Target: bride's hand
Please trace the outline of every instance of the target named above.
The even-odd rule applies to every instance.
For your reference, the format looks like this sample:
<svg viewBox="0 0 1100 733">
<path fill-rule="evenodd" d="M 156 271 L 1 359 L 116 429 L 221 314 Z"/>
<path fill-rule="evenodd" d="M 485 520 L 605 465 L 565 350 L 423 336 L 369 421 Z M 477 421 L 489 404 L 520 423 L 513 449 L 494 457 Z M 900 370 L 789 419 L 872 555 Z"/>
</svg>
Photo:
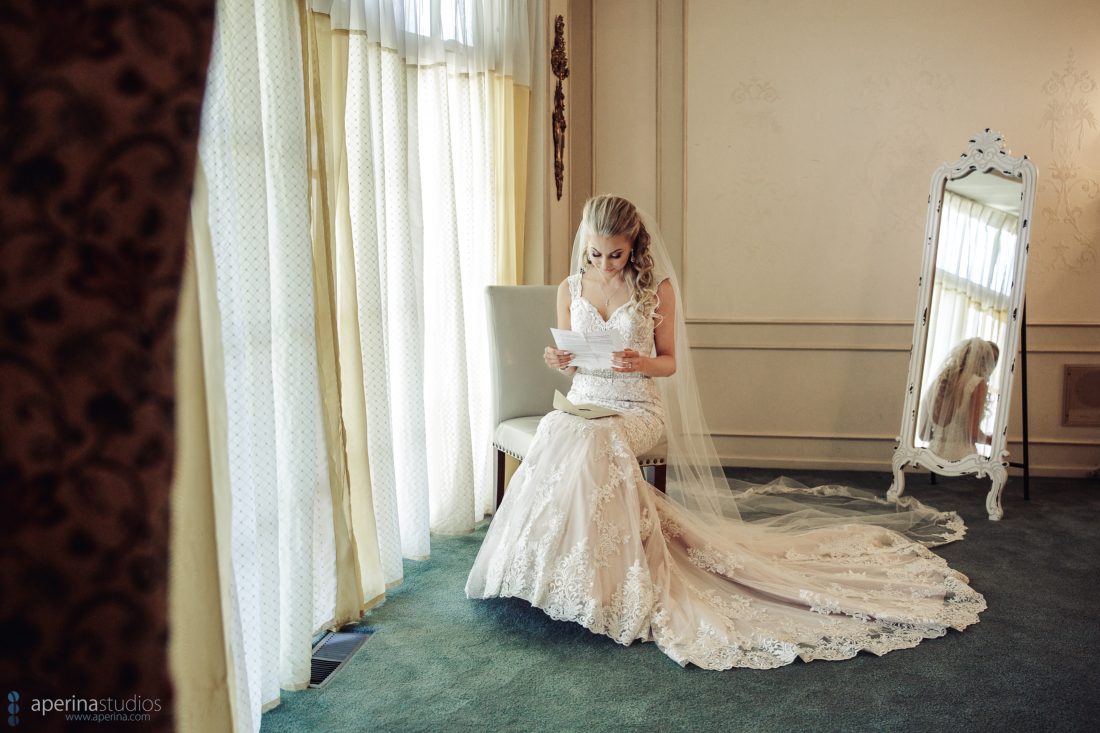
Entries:
<svg viewBox="0 0 1100 733">
<path fill-rule="evenodd" d="M 634 350 L 627 349 L 619 352 L 613 352 L 612 357 L 612 367 L 613 371 L 624 373 L 632 373 L 637 372 L 642 373 L 647 359 Z"/>
<path fill-rule="evenodd" d="M 568 367 L 574 356 L 571 352 L 557 349 L 553 347 L 547 346 L 544 350 L 544 361 L 550 368 L 559 369 L 564 369 Z"/>
</svg>

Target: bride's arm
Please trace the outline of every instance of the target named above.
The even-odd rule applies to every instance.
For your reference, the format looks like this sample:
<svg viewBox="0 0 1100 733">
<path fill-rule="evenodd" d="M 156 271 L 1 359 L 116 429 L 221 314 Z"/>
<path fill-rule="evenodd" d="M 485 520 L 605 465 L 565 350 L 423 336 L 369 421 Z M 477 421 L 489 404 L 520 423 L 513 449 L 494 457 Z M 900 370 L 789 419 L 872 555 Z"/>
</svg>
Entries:
<svg viewBox="0 0 1100 733">
<path fill-rule="evenodd" d="M 659 303 L 655 313 L 657 323 L 654 334 L 655 357 L 638 357 L 636 370 L 650 377 L 664 377 L 673 375 L 676 370 L 675 339 L 675 295 L 670 282 L 667 278 L 659 284 L 657 292 Z"/>
<path fill-rule="evenodd" d="M 968 424 L 969 438 L 975 443 L 991 444 L 992 436 L 984 433 L 980 427 L 980 422 L 984 416 L 988 391 L 988 382 L 982 381 L 974 390 L 972 394 Z"/>
<path fill-rule="evenodd" d="M 569 289 L 568 280 L 563 280 L 559 287 L 557 298 L 557 321 L 559 330 L 571 330 L 570 304 L 571 300 L 571 294 Z M 562 373 L 571 375 L 576 371 L 576 367 L 560 366 L 562 364 L 567 364 L 573 357 L 572 353 L 547 346 L 544 350 L 544 360 L 549 367 L 559 369 Z"/>
</svg>

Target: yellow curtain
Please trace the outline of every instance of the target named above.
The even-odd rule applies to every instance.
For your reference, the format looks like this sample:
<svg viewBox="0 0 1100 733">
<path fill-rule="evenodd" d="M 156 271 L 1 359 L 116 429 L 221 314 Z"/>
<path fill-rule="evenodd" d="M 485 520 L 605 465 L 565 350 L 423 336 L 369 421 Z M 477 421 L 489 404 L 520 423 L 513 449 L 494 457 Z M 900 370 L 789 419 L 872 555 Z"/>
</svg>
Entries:
<svg viewBox="0 0 1100 733">
<path fill-rule="evenodd" d="M 228 560 L 230 504 L 228 474 L 224 389 L 217 304 L 212 287 L 200 288 L 199 280 L 213 277 L 213 261 L 206 215 L 207 190 L 200 160 L 197 164 L 192 197 L 192 226 L 188 233 L 188 248 L 176 325 L 176 456 L 172 493 L 169 586 L 169 663 L 177 698 L 175 728 L 183 732 L 240 729 L 235 720 L 248 720 L 248 712 L 236 709 L 235 675 L 229 673 L 233 658 L 228 653 L 224 630 L 229 619 L 230 568 Z"/>
<path fill-rule="evenodd" d="M 349 194 L 344 122 L 348 53 L 348 32 L 331 30 L 330 17 L 306 10 L 302 1 L 303 39 L 307 109 L 307 128 L 310 139 L 311 211 L 315 270 L 319 304 L 324 291 L 325 312 L 318 311 L 318 334 L 326 333 L 324 349 L 333 354 L 335 369 L 322 373 L 326 424 L 340 422 L 339 445 L 347 494 L 341 500 L 354 542 L 354 552 L 343 569 L 354 568 L 360 585 L 355 616 L 384 599 L 385 585 L 378 546 L 367 444 L 368 419 L 365 400 L 349 208 Z"/>
<path fill-rule="evenodd" d="M 530 116 L 531 89 L 515 84 L 510 77 L 494 77 L 495 100 L 493 117 L 495 146 L 496 195 L 499 202 L 497 228 L 497 271 L 496 280 L 498 285 L 517 285 L 523 283 L 524 243 L 528 164 L 527 157 Z"/>
</svg>

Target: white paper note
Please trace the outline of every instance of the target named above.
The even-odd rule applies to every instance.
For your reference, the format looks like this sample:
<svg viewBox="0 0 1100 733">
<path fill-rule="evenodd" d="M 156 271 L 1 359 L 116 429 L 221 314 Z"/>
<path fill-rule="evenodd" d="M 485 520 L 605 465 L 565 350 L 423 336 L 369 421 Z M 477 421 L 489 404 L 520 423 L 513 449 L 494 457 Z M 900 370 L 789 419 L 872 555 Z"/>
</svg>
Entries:
<svg viewBox="0 0 1100 733">
<path fill-rule="evenodd" d="M 609 331 L 584 333 L 573 331 L 550 328 L 558 349 L 568 351 L 575 355 L 569 366 L 593 369 L 610 369 L 612 365 L 611 354 L 623 350 L 627 347 L 617 331 Z"/>
</svg>

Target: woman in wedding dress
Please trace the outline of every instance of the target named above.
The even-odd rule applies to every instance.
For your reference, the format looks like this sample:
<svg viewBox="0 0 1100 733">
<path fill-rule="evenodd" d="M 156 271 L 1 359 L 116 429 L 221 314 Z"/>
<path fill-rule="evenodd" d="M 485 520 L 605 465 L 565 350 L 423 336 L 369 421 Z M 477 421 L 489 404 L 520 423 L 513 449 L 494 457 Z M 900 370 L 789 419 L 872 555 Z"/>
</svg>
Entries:
<svg viewBox="0 0 1100 733">
<path fill-rule="evenodd" d="M 988 391 L 988 380 L 994 370 L 999 354 L 999 347 L 993 342 L 978 338 L 970 338 L 961 342 L 951 350 L 922 401 L 920 438 L 929 442 L 929 449 L 945 460 L 956 461 L 976 453 L 978 443 L 990 444 L 992 437 L 981 430 L 980 423 L 986 412 Z"/>
<path fill-rule="evenodd" d="M 924 546 L 958 539 L 964 530 L 956 514 L 938 512 L 909 498 L 895 504 L 844 486 L 806 487 L 782 481 L 764 486 L 727 485 L 702 418 L 675 277 L 656 227 L 626 199 L 603 195 L 586 203 L 574 252 L 574 273 L 559 286 L 558 327 L 583 332 L 615 330 L 629 348 L 614 355 L 611 370 L 592 370 L 569 367 L 571 355 L 548 346 L 544 355 L 547 365 L 574 374 L 569 400 L 614 408 L 620 415 L 589 420 L 554 410 L 541 420 L 529 453 L 513 477 L 471 570 L 465 591 L 470 598 L 519 597 L 556 619 L 572 621 L 623 644 L 651 640 L 676 663 L 717 670 L 735 667 L 772 668 L 800 660 L 851 658 L 863 649 L 880 655 L 975 623 L 986 602 L 962 576 Z M 669 448 L 668 497 L 646 482 L 635 458 L 665 437 Z"/>
</svg>

